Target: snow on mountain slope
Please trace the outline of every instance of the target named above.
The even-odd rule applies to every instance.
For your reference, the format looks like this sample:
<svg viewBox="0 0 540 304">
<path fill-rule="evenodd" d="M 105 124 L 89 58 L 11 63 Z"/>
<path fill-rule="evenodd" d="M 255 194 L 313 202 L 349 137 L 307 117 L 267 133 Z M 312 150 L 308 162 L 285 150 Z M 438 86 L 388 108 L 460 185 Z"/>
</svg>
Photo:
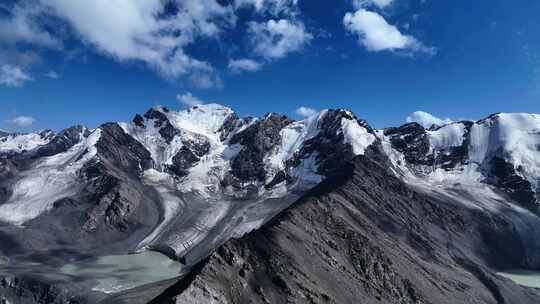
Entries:
<svg viewBox="0 0 540 304">
<path fill-rule="evenodd" d="M 540 181 L 540 115 L 517 113 L 510 114 L 500 113 L 476 122 L 458 122 L 427 130 L 418 125 L 409 124 L 397 129 L 395 128 L 377 132 L 386 153 L 394 165 L 394 170 L 409 182 L 447 189 L 454 188 L 465 192 L 492 186 L 498 188 L 529 209 L 536 209 L 534 200 L 538 206 L 538 192 Z M 536 198 L 529 196 L 530 191 L 536 193 Z"/>
<path fill-rule="evenodd" d="M 362 155 L 365 153 L 365 149 L 370 146 L 374 142 L 376 138 L 373 134 L 369 133 L 367 129 L 359 125 L 357 121 L 353 119 L 341 119 L 341 129 L 343 133 L 345 143 L 351 145 L 355 155 Z M 348 115 L 353 116 L 352 112 L 348 111 Z"/>
<path fill-rule="evenodd" d="M 287 169 L 287 162 L 291 160 L 302 147 L 305 142 L 312 139 L 319 134 L 319 127 L 320 123 L 327 113 L 326 109 L 317 114 L 300 121 L 294 122 L 284 128 L 280 131 L 281 141 L 272 151 L 265 156 L 264 163 L 267 174 L 265 181 L 266 184 L 270 183 L 278 173 Z M 294 187 L 305 189 L 321 181 L 323 177 L 317 170 L 316 154 L 302 160 L 298 166 L 293 169 L 291 174 L 296 181 Z M 281 195 L 288 191 L 284 181 L 279 188 L 274 191 L 274 195 Z"/>
<path fill-rule="evenodd" d="M 228 118 L 235 114 L 230 108 L 216 104 L 206 104 L 195 106 L 183 111 L 175 112 L 170 111 L 165 114 L 176 129 L 188 131 L 205 136 L 212 139 L 218 140 L 219 134 L 218 132 Z"/>
<path fill-rule="evenodd" d="M 155 107 L 142 116 L 137 115 L 131 124 L 119 123 L 123 130 L 143 145 L 151 154 L 154 161 L 154 168 L 143 172 L 143 183 L 155 188 L 161 199 L 165 217 L 158 227 L 139 244 L 138 249 L 167 247 L 177 255 L 182 255 L 203 241 L 218 244 L 231 237 L 256 228 L 293 201 L 287 200 L 278 204 L 271 200 L 288 196 L 295 192 L 301 193 L 314 186 L 325 177 L 319 166 L 326 156 L 316 143 L 334 141 L 350 148 L 352 156 L 364 153 L 365 149 L 375 141 L 375 136 L 359 123 L 350 111 L 340 110 L 325 110 L 304 120 L 295 122 L 273 113 L 257 118 L 240 118 L 229 108 L 214 104 L 193 107 L 177 112 L 161 107 Z M 264 173 L 252 176 L 250 171 L 245 168 L 252 168 Z M 215 235 L 218 225 L 222 231 Z"/>
<path fill-rule="evenodd" d="M 136 115 L 131 123 L 107 123 L 91 133 L 84 126 L 77 126 L 64 130 L 49 141 L 39 141 L 32 135 L 21 141 L 30 151 L 22 153 L 20 158 L 7 161 L 19 161 L 22 169 L 1 184 L 4 202 L 0 206 L 0 220 L 17 225 L 23 225 L 52 209 L 55 202 L 65 198 L 78 197 L 82 201 L 91 200 L 82 214 L 83 230 L 92 233 L 103 233 L 107 228 L 129 229 L 130 219 L 136 224 L 140 223 L 139 214 L 131 214 L 138 208 L 153 208 L 151 203 L 143 200 L 143 195 L 128 188 L 136 185 L 154 190 L 161 218 L 138 243 L 136 250 L 157 249 L 171 255 L 182 256 L 189 255 L 193 261 L 201 258 L 215 247 L 232 237 L 238 236 L 257 228 L 292 203 L 297 197 L 316 185 L 357 155 L 363 154 L 377 139 L 366 123 L 357 119 L 350 110 L 326 110 L 300 121 L 294 121 L 282 115 L 271 113 L 258 118 L 240 118 L 229 108 L 211 103 L 179 111 L 171 111 L 163 107 L 154 107 L 142 115 Z"/>
<path fill-rule="evenodd" d="M 39 159 L 30 170 L 23 171 L 16 179 L 13 186 L 13 192 L 8 201 L 0 206 L 0 220 L 14 224 L 21 225 L 30 220 L 51 209 L 54 203 L 60 199 L 74 195 L 80 190 L 80 186 L 78 182 L 78 175 L 79 171 L 85 163 L 96 155 L 96 150 L 95 146 L 100 137 L 100 129 L 96 129 L 91 135 L 72 147 L 66 152 Z"/>
<path fill-rule="evenodd" d="M 40 133 L 16 134 L 8 134 L 4 137 L 0 136 L 0 153 L 20 153 L 24 151 L 28 151 L 44 145 L 48 143 L 51 139 L 53 132 L 51 131 L 44 131 Z"/>
<path fill-rule="evenodd" d="M 434 151 L 438 151 L 446 149 L 452 147 L 457 147 L 462 145 L 464 140 L 465 130 L 465 125 L 462 123 L 454 123 L 442 127 L 436 130 L 432 131 L 428 131 L 429 140 L 431 146 Z"/>
<path fill-rule="evenodd" d="M 156 107 L 132 124 L 120 123 L 125 132 L 137 140 L 152 154 L 157 170 L 178 176 L 178 189 L 185 192 L 194 191 L 207 197 L 213 192 L 221 191 L 220 182 L 230 170 L 231 162 L 242 148 L 241 144 L 230 143 L 230 138 L 257 124 L 264 124 L 269 117 L 250 119 L 241 119 L 229 108 L 214 104 L 197 106 L 177 112 L 160 107 Z M 271 182 L 279 172 L 287 169 L 288 164 L 302 148 L 304 143 L 318 136 L 322 122 L 329 111 L 325 110 L 318 114 L 301 121 L 293 122 L 279 131 L 277 144 L 272 146 L 263 156 L 266 175 L 263 185 Z M 356 120 L 343 118 L 340 127 L 336 132 L 343 135 L 345 144 L 350 144 L 355 155 L 363 154 L 365 149 L 375 141 L 375 136 L 358 124 Z M 317 183 L 321 178 L 317 171 L 316 161 L 306 155 L 305 160 L 301 159 L 295 168 L 300 168 L 301 173 L 290 173 L 300 179 L 304 179 Z M 174 169 L 175 165 L 182 165 L 183 172 L 180 177 Z M 349 115 L 353 114 L 345 110 Z"/>
<path fill-rule="evenodd" d="M 540 186 L 540 115 L 532 114 L 498 114 L 490 118 L 481 121 L 474 125 L 471 131 L 471 140 L 470 157 L 472 161 L 485 165 L 493 156 L 498 154 L 511 163 L 520 175 L 528 180 L 536 192 Z"/>
<path fill-rule="evenodd" d="M 265 163 L 270 168 L 281 170 L 285 169 L 285 165 L 286 161 L 292 158 L 296 152 L 300 150 L 304 142 L 313 138 L 318 135 L 319 131 L 318 124 L 323 119 L 328 110 L 324 110 L 317 114 L 300 121 L 294 122 L 284 128 L 280 131 L 281 141 L 280 145 L 276 146 L 274 150 L 266 156 Z"/>
<path fill-rule="evenodd" d="M 226 120 L 234 114 L 231 109 L 218 105 L 211 104 L 198 106 L 179 112 L 174 112 L 162 107 L 157 107 L 146 113 L 139 123 L 126 124 L 120 123 L 125 132 L 137 140 L 150 152 L 159 171 L 174 173 L 175 157 L 184 157 L 179 160 L 183 172 L 191 169 L 188 179 L 194 182 L 184 184 L 184 191 L 196 190 L 205 195 L 208 186 L 213 186 L 214 179 L 207 180 L 213 170 L 225 166 L 223 162 L 223 155 L 227 153 L 226 148 L 221 139 L 218 129 L 222 127 Z M 186 171 L 181 175 L 187 175 Z"/>
</svg>

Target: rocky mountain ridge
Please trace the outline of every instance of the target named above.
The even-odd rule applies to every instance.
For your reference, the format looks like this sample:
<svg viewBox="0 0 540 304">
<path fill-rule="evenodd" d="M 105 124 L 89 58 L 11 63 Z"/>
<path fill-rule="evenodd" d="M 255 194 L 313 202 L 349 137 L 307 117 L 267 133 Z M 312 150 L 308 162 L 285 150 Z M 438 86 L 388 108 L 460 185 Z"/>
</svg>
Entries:
<svg viewBox="0 0 540 304">
<path fill-rule="evenodd" d="M 502 251 L 499 255 L 486 256 L 475 251 L 480 265 L 540 268 L 540 259 L 535 253 L 539 249 L 540 224 L 537 217 L 540 174 L 540 116 L 532 114 L 496 114 L 477 122 L 467 121 L 426 128 L 414 123 L 395 128 L 375 130 L 347 109 L 325 110 L 303 120 L 295 121 L 273 112 L 258 118 L 241 118 L 227 107 L 209 103 L 177 112 L 161 107 L 152 108 L 143 115 L 136 115 L 131 123 L 106 123 L 93 130 L 78 125 L 57 133 L 46 131 L 35 134 L 0 134 L 0 238 L 14 244 L 15 250 L 0 249 L 1 254 L 13 260 L 60 264 L 66 259 L 79 259 L 86 256 L 156 250 L 185 263 L 188 270 L 232 238 L 238 238 L 264 225 L 317 185 L 341 175 L 343 170 L 360 159 L 380 164 L 371 169 L 385 172 L 404 183 L 392 197 L 422 195 L 459 209 L 473 210 L 495 220 L 499 224 L 481 227 L 469 237 L 486 239 L 494 229 L 502 240 L 492 240 L 491 248 Z M 382 196 L 374 201 L 387 204 L 387 197 L 375 191 L 366 196 Z M 359 203 L 367 198 L 350 196 L 350 202 Z M 390 207 L 383 215 L 395 221 Z M 503 246 L 502 241 L 511 242 L 513 251 Z M 475 241 L 473 247 L 485 246 L 485 241 Z M 393 203 L 400 205 L 410 203 L 402 198 Z M 416 218 L 418 210 L 414 209 L 409 215 Z M 433 243 L 444 241 L 439 237 L 433 237 Z M 63 252 L 52 256 L 48 252 Z"/>
</svg>

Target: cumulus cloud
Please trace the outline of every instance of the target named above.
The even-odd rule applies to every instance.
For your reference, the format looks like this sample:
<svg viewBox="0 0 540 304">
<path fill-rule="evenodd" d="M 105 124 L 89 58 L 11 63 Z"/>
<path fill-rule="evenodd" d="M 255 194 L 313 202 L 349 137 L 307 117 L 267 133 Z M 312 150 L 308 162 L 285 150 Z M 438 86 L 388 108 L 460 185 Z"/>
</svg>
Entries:
<svg viewBox="0 0 540 304">
<path fill-rule="evenodd" d="M 36 0 L 30 5 L 16 5 L 8 9 L 9 17 L 0 18 L 0 43 L 12 43 L 25 42 L 40 46 L 57 47 L 62 44 L 61 39 L 66 39 L 66 33 L 71 32 L 85 44 L 94 48 L 99 52 L 120 62 L 136 61 L 144 63 L 166 78 L 174 79 L 185 76 L 204 87 L 219 85 L 220 80 L 211 64 L 203 60 L 195 58 L 186 51 L 187 47 L 202 39 L 217 39 L 225 30 L 237 23 L 233 5 L 220 4 L 217 0 L 173 0 L 169 1 L 155 0 L 138 1 L 128 0 L 117 0 L 112 2 L 108 0 L 80 1 L 64 0 Z M 56 38 L 49 32 L 52 27 L 42 23 L 48 18 L 68 24 L 69 30 L 55 31 Z"/>
<path fill-rule="evenodd" d="M 139 62 L 154 70 L 167 79 L 188 79 L 198 88 L 222 87 L 222 81 L 211 63 L 191 52 L 191 47 L 203 41 L 218 41 L 237 25 L 239 10 L 247 8 L 252 9 L 247 22 L 249 47 L 255 50 L 249 56 L 258 56 L 267 61 L 278 59 L 300 50 L 313 38 L 306 30 L 299 18 L 298 0 L 238 0 L 232 1 L 210 0 L 147 0 L 143 1 L 125 0 L 103 0 L 83 1 L 61 0 L 32 0 L 0 5 L 0 53 L 4 50 L 14 50 L 22 53 L 21 42 L 26 50 L 32 50 L 36 54 L 44 48 L 63 50 L 65 40 L 76 38 L 88 47 L 119 62 Z M 245 60 L 241 61 L 232 59 L 230 68 L 234 70 L 252 71 L 260 69 L 262 65 Z M 8 61 L 0 61 L 0 65 L 5 63 L 22 66 L 20 62 L 14 61 L 15 56 L 8 56 Z"/>
<path fill-rule="evenodd" d="M 27 116 L 20 116 L 16 117 L 14 117 L 14 118 L 7 121 L 17 127 L 29 127 L 33 125 L 36 120 L 35 118 Z"/>
<path fill-rule="evenodd" d="M 440 118 L 433 115 L 427 112 L 421 111 L 417 111 L 409 115 L 406 119 L 407 122 L 416 122 L 428 129 L 430 127 L 433 125 L 437 125 L 440 126 L 451 123 L 454 121 L 449 118 Z"/>
<path fill-rule="evenodd" d="M 0 65 L 0 85 L 11 87 L 19 87 L 23 86 L 25 82 L 32 80 L 32 77 L 24 71 L 21 67 L 7 64 Z"/>
<path fill-rule="evenodd" d="M 204 104 L 205 102 L 197 97 L 192 95 L 192 94 L 193 93 L 187 92 L 183 94 L 177 94 L 176 99 L 180 102 L 186 106 L 190 107 L 198 105 Z"/>
<path fill-rule="evenodd" d="M 201 74 L 213 74 L 213 69 L 209 63 L 194 58 L 185 52 L 185 47 L 191 44 L 198 38 L 216 38 L 221 32 L 222 27 L 234 24 L 235 16 L 230 6 L 223 6 L 214 0 L 190 0 L 176 1 L 177 9 L 176 13 L 163 17 L 166 13 L 166 6 L 164 1 L 158 0 L 138 1 L 126 0 L 117 0 L 113 6 L 108 0 L 99 0 L 88 2 L 65 0 L 51 0 L 46 2 L 57 15 L 63 17 L 73 26 L 84 41 L 96 47 L 99 51 L 120 61 L 133 60 L 143 61 L 166 77 L 174 78 L 194 72 Z M 207 77 L 207 83 L 211 77 Z"/>
<path fill-rule="evenodd" d="M 304 106 L 298 107 L 295 111 L 296 114 L 303 117 L 309 117 L 317 114 L 317 112 L 315 109 Z"/>
<path fill-rule="evenodd" d="M 363 8 L 359 8 L 354 14 L 350 12 L 345 15 L 343 21 L 346 30 L 357 35 L 359 44 L 363 46 L 369 51 L 377 52 L 386 50 L 393 51 L 402 51 L 423 52 L 434 55 L 435 49 L 426 46 L 415 38 L 409 35 L 402 34 L 397 27 L 388 23 L 382 16 L 375 12 L 369 11 Z"/>
<path fill-rule="evenodd" d="M 271 19 L 266 22 L 249 22 L 249 31 L 251 35 L 251 42 L 256 54 L 268 60 L 279 59 L 284 57 L 290 53 L 299 51 L 308 43 L 313 39 L 312 34 L 306 31 L 305 26 L 301 22 L 284 19 L 276 20 Z"/>
<path fill-rule="evenodd" d="M 254 72 L 258 71 L 262 68 L 262 64 L 258 62 L 251 59 L 232 59 L 229 61 L 228 68 L 234 73 L 240 73 L 245 71 L 248 72 Z"/>
</svg>

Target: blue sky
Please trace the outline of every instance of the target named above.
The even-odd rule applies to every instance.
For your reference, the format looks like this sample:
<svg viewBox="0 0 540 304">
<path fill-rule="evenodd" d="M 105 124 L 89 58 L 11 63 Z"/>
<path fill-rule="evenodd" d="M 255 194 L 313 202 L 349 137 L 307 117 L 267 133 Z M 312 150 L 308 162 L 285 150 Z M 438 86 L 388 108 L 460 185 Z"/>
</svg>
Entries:
<svg viewBox="0 0 540 304">
<path fill-rule="evenodd" d="M 540 112 L 540 2 L 534 0 L 510 1 L 420 0 L 345 0 L 341 1 L 285 0 L 169 0 L 117 0 L 113 1 L 30 0 L 2 2 L 0 9 L 0 129 L 26 131 L 50 128 L 57 130 L 80 122 L 94 128 L 105 121 L 127 121 L 158 103 L 176 110 L 196 102 L 217 102 L 231 107 L 241 115 L 259 115 L 273 111 L 299 118 L 296 110 L 301 107 L 316 109 L 343 107 L 348 108 L 377 128 L 402 124 L 416 111 L 425 111 L 444 119 L 478 119 L 494 112 Z"/>
</svg>

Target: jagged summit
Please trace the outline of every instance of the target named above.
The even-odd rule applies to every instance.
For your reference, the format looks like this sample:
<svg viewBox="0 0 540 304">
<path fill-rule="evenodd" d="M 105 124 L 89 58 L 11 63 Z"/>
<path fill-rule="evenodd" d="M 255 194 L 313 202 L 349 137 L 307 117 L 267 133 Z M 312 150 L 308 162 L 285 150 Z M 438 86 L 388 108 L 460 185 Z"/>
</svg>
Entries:
<svg viewBox="0 0 540 304">
<path fill-rule="evenodd" d="M 496 114 L 477 122 L 461 121 L 427 129 L 414 122 L 399 127 L 376 130 L 348 109 L 327 109 L 298 121 L 276 113 L 269 113 L 258 118 L 240 117 L 230 108 L 215 104 L 208 104 L 177 111 L 155 107 L 125 123 L 106 123 L 92 130 L 82 126 L 74 126 L 58 133 L 10 134 L 0 138 L 0 235 L 21 247 L 20 253 L 1 253 L 22 261 L 34 261 L 36 252 L 48 256 L 44 249 L 55 248 L 72 257 L 155 250 L 193 266 L 230 238 L 239 238 L 266 223 L 322 182 L 341 176 L 353 162 L 364 157 L 382 164 L 410 188 L 443 201 L 491 214 L 518 214 L 526 219 L 515 230 L 518 235 L 540 235 L 531 225 L 538 212 L 538 193 L 540 177 L 540 116 L 533 114 Z M 540 265 L 532 253 L 539 247 L 534 240 L 524 251 L 530 264 Z"/>
<path fill-rule="evenodd" d="M 139 229 L 146 236 L 130 246 L 132 250 L 156 249 L 173 256 L 189 256 L 188 261 L 195 262 L 215 247 L 229 238 L 257 228 L 301 195 L 327 177 L 336 173 L 343 164 L 364 152 L 377 141 L 375 132 L 363 121 L 359 120 L 349 110 L 325 110 L 304 120 L 294 121 L 280 114 L 270 113 L 259 118 L 242 118 L 229 108 L 215 104 L 206 104 L 175 112 L 163 107 L 154 107 L 142 115 L 136 115 L 131 123 L 106 123 L 93 130 L 77 125 L 50 136 L 32 134 L 10 137 L 10 141 L 0 145 L 0 149 L 9 149 L 3 166 L 6 178 L 0 182 L 0 220 L 11 224 L 41 227 L 39 223 L 52 216 L 67 216 L 77 209 L 76 223 L 70 229 L 74 234 L 58 234 L 59 239 L 52 241 L 73 244 L 89 240 L 85 238 L 73 239 L 78 233 L 102 235 L 111 241 L 121 236 L 106 230 L 124 232 Z M 161 219 L 144 218 L 143 214 L 151 207 L 155 199 Z M 43 229 L 64 229 L 60 220 L 56 226 Z M 24 145 L 13 151 L 14 141 Z M 58 203 L 65 200 L 79 203 Z"/>
</svg>

